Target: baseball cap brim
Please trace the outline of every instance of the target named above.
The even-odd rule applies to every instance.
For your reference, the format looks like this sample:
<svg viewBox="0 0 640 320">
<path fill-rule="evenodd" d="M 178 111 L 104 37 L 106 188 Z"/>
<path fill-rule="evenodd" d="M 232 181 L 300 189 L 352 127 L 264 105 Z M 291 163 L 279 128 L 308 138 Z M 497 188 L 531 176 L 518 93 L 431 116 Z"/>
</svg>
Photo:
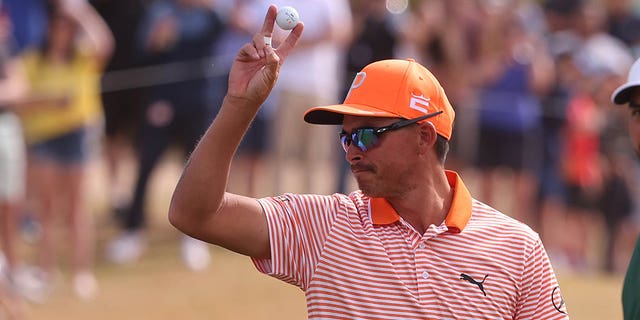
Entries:
<svg viewBox="0 0 640 320">
<path fill-rule="evenodd" d="M 344 115 L 348 115 L 368 117 L 388 117 L 392 118 L 401 117 L 400 115 L 395 114 L 368 106 L 359 104 L 341 104 L 337 105 L 321 106 L 311 108 L 305 112 L 304 119 L 307 123 L 316 124 L 331 124 L 338 125 L 342 124 Z"/>
<path fill-rule="evenodd" d="M 611 97 L 611 100 L 616 104 L 624 104 L 629 102 L 630 100 L 630 94 L 633 88 L 638 87 L 640 87 L 640 81 L 637 81 L 633 82 L 629 82 L 624 84 L 616 89 L 613 93 Z"/>
</svg>

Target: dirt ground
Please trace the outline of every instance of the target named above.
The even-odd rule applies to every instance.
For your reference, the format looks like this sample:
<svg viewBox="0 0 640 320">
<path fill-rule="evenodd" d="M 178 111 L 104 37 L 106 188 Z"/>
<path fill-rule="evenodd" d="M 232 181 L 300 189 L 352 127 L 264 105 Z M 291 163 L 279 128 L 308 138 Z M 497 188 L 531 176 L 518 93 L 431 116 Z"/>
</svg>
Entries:
<svg viewBox="0 0 640 320">
<path fill-rule="evenodd" d="M 95 190 L 96 223 L 98 227 L 98 245 L 96 272 L 100 286 L 99 296 L 95 300 L 87 302 L 79 301 L 72 294 L 65 262 L 61 262 L 61 270 L 56 289 L 50 299 L 42 304 L 28 304 L 25 320 L 124 319 L 275 319 L 306 319 L 306 311 L 304 295 L 299 289 L 258 273 L 247 258 L 218 247 L 211 246 L 212 264 L 206 271 L 192 272 L 183 265 L 179 255 L 179 233 L 169 225 L 165 215 L 170 196 L 180 171 L 179 162 L 166 161 L 152 182 L 150 193 L 154 200 L 150 207 L 151 219 L 147 233 L 150 242 L 149 249 L 138 264 L 127 266 L 119 266 L 108 263 L 103 257 L 104 247 L 114 232 L 114 227 L 108 214 L 104 213 L 104 200 L 100 186 L 104 178 L 99 172 L 92 181 Z M 620 300 L 622 276 L 608 276 L 597 274 L 567 274 L 558 272 L 559 279 L 572 320 L 618 319 L 622 318 Z M 60 261 L 66 259 L 63 252 Z"/>
</svg>

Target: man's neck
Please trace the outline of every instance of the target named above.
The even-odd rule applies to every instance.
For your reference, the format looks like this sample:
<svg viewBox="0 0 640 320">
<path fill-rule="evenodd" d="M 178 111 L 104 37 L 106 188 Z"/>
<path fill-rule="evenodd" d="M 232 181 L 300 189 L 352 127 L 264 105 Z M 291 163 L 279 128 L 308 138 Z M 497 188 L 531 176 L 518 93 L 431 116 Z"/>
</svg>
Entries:
<svg viewBox="0 0 640 320">
<path fill-rule="evenodd" d="M 425 187 L 413 189 L 410 193 L 405 195 L 401 198 L 387 198 L 387 200 L 401 217 L 415 228 L 420 234 L 424 234 L 431 224 L 440 225 L 445 219 L 450 208 L 453 197 L 454 191 L 450 186 L 443 171 L 442 174 L 435 175 L 432 179 L 428 179 L 423 185 Z"/>
</svg>

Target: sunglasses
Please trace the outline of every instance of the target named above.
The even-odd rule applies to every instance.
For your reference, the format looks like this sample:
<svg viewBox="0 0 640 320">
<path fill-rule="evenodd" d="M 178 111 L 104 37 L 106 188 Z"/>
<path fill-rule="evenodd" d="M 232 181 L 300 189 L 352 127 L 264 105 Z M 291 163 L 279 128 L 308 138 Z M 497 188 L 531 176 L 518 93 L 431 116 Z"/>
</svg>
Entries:
<svg viewBox="0 0 640 320">
<path fill-rule="evenodd" d="M 413 124 L 425 119 L 436 116 L 442 113 L 444 111 L 440 111 L 432 113 L 423 116 L 411 119 L 404 119 L 393 123 L 387 126 L 375 128 L 371 127 L 367 127 L 357 128 L 348 133 L 343 130 L 340 134 L 340 140 L 345 153 L 353 142 L 361 151 L 365 152 L 377 146 L 380 142 L 380 136 L 384 133 L 396 130 Z"/>
</svg>

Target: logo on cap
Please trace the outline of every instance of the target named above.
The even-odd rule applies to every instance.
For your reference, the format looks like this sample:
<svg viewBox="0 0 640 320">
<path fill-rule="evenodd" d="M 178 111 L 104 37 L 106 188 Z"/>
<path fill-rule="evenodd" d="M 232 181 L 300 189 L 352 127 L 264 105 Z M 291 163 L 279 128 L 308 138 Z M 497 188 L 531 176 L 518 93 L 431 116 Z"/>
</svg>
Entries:
<svg viewBox="0 0 640 320">
<path fill-rule="evenodd" d="M 347 99 L 351 93 L 352 90 L 358 88 L 363 85 L 365 78 L 366 80 L 366 72 L 365 72 L 362 71 L 357 73 L 353 80 L 349 90 L 346 97 Z"/>
<path fill-rule="evenodd" d="M 422 95 L 416 95 L 412 93 L 409 105 L 410 108 L 424 113 L 426 114 L 430 112 L 426 109 L 430 106 L 430 98 L 427 98 Z"/>
</svg>

